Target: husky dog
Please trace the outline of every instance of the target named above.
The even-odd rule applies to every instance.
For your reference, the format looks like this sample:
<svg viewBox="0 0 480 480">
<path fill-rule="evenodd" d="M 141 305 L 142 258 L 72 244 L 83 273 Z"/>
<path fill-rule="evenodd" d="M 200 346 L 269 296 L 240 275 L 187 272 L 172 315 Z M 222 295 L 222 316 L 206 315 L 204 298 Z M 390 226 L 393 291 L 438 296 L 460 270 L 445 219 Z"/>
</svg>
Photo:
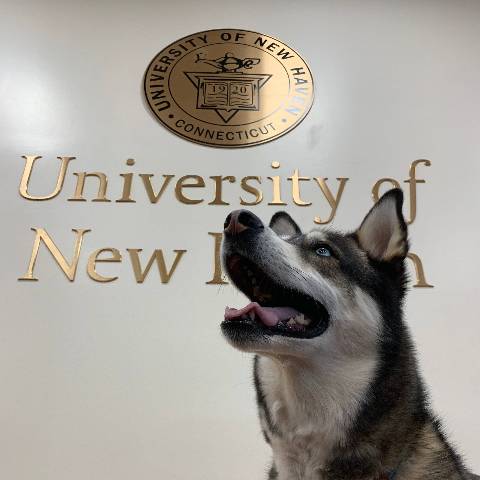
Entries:
<svg viewBox="0 0 480 480">
<path fill-rule="evenodd" d="M 398 188 L 386 193 L 370 211 L 355 232 L 346 234 L 317 230 L 304 234 L 288 214 L 281 212 L 274 215 L 268 228 L 255 214 L 245 210 L 233 211 L 225 221 L 223 252 L 224 267 L 234 285 L 250 299 L 251 303 L 240 309 L 226 308 L 222 331 L 229 343 L 239 350 L 254 353 L 254 379 L 262 431 L 273 452 L 273 461 L 268 478 L 282 480 L 451 480 L 480 478 L 469 473 L 443 433 L 439 421 L 431 412 L 408 328 L 402 317 L 402 308 L 406 287 L 405 258 L 408 251 L 407 227 L 402 214 L 403 194 Z"/>
</svg>

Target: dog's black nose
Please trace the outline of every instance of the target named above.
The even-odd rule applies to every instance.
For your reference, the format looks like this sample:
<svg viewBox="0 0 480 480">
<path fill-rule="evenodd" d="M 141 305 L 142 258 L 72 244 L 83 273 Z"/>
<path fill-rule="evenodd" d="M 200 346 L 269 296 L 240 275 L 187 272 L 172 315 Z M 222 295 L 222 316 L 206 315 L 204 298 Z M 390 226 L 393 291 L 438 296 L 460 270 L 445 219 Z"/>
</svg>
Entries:
<svg viewBox="0 0 480 480">
<path fill-rule="evenodd" d="M 262 222 L 256 215 L 251 212 L 247 210 L 235 210 L 228 215 L 225 221 L 224 226 L 224 233 L 230 235 L 238 235 L 246 230 L 257 231 L 263 230 L 264 226 Z"/>
</svg>

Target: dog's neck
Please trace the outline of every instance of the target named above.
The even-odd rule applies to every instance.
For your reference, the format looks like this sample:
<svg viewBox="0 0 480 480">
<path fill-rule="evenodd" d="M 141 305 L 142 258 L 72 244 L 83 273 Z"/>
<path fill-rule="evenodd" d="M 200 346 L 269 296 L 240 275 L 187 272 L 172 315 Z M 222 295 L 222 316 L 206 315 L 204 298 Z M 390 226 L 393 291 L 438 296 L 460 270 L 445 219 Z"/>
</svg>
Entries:
<svg viewBox="0 0 480 480">
<path fill-rule="evenodd" d="M 376 358 L 362 358 L 354 360 L 335 357 L 306 360 L 293 357 L 261 357 L 257 364 L 259 383 L 276 434 L 272 435 L 272 448 L 281 479 L 283 470 L 290 470 L 283 478 L 302 479 L 319 478 L 319 473 L 331 457 L 335 448 L 343 445 L 349 429 L 362 403 L 376 367 Z"/>
</svg>

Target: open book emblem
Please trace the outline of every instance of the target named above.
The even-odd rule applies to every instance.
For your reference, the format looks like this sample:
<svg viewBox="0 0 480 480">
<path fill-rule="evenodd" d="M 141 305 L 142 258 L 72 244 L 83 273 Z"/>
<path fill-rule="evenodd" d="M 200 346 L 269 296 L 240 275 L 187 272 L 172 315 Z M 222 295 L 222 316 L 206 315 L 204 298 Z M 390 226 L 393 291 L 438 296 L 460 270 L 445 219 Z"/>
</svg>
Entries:
<svg viewBox="0 0 480 480">
<path fill-rule="evenodd" d="M 217 72 L 184 72 L 197 90 L 197 109 L 207 109 L 214 110 L 226 124 L 240 111 L 258 111 L 260 107 L 259 91 L 272 75 L 266 74 L 254 74 L 246 73 L 241 70 L 250 69 L 261 61 L 257 58 L 235 58 L 232 53 L 226 53 L 224 57 L 213 60 L 205 58 L 198 53 L 195 63 L 204 63 L 215 68 Z"/>
<path fill-rule="evenodd" d="M 237 148 L 261 144 L 279 137 L 292 130 L 305 118 L 313 103 L 313 79 L 308 66 L 299 53 L 278 39 L 262 33 L 238 29 L 214 29 L 192 34 L 175 41 L 158 52 L 148 66 L 144 79 L 145 96 L 149 107 L 164 126 L 174 133 L 188 140 L 204 145 L 225 148 Z"/>
</svg>

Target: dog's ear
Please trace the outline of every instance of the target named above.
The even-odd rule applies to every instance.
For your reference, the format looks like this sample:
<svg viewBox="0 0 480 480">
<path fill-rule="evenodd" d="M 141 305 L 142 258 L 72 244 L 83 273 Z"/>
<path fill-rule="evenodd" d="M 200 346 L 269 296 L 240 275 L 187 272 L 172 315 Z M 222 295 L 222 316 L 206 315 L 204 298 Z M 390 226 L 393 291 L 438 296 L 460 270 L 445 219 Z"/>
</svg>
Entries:
<svg viewBox="0 0 480 480">
<path fill-rule="evenodd" d="M 399 189 L 392 189 L 383 195 L 366 216 L 356 233 L 360 245 L 372 259 L 383 261 L 391 261 L 397 259 L 403 259 L 407 255 L 408 249 L 408 236 L 407 227 L 402 213 L 403 197 L 403 192 Z"/>
<path fill-rule="evenodd" d="M 285 212 L 281 211 L 274 214 L 271 219 L 269 226 L 277 235 L 282 236 L 291 236 L 296 235 L 301 233 L 301 230 L 294 220 Z"/>
</svg>

